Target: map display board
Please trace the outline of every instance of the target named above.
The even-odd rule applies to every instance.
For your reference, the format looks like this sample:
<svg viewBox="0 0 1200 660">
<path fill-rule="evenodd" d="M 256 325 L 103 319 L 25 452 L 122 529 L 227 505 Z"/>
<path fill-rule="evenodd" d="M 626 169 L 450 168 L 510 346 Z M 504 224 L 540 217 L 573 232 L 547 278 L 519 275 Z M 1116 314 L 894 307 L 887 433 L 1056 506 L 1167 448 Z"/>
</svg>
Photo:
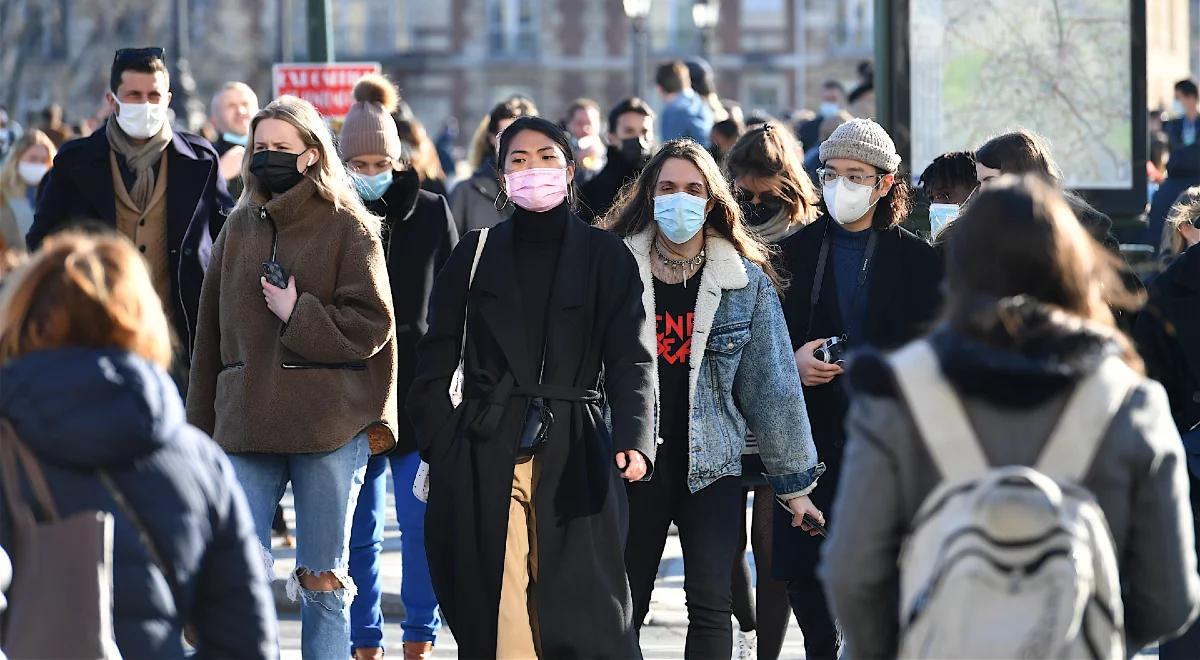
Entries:
<svg viewBox="0 0 1200 660">
<path fill-rule="evenodd" d="M 1144 34 L 1136 43 L 1133 37 L 1137 32 L 1131 5 L 1139 0 L 909 0 L 908 31 L 911 171 L 918 176 L 935 157 L 948 151 L 973 150 L 992 136 L 1017 127 L 1029 128 L 1046 138 L 1069 188 L 1099 191 L 1136 190 L 1138 153 L 1145 143 L 1135 138 L 1135 125 L 1145 125 L 1136 108 L 1133 47 L 1144 47 Z"/>
</svg>

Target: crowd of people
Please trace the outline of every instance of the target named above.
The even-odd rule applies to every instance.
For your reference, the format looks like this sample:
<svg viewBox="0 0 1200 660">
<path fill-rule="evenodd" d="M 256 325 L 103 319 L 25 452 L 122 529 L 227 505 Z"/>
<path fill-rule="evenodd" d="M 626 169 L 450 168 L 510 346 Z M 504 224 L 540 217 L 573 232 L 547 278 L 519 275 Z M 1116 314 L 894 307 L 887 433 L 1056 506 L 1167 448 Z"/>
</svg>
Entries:
<svg viewBox="0 0 1200 660">
<path fill-rule="evenodd" d="M 1158 642 L 1163 659 L 1200 655 L 1200 589 L 1193 518 L 1200 443 L 1200 178 L 1196 84 L 1179 83 L 1180 116 L 1170 122 L 1147 234 L 1171 265 L 1145 284 L 1122 261 L 1110 218 L 1066 187 L 1047 141 L 1021 128 L 976 145 L 952 145 L 921 173 L 908 172 L 889 132 L 870 119 L 872 70 L 852 92 L 833 80 L 822 86 L 820 110 L 794 122 L 756 115 L 718 97 L 706 62 L 666 62 L 656 72 L 659 104 L 631 96 L 605 108 L 580 98 L 551 120 L 523 95 L 500 100 L 477 125 L 462 180 L 386 77 L 364 76 L 337 131 L 308 101 L 284 95 L 261 107 L 251 87 L 231 81 L 213 94 L 211 139 L 172 127 L 164 49 L 135 47 L 115 53 L 102 125 L 74 140 L 56 109 L 40 128 L 4 140 L 0 203 L 0 648 L 11 657 L 64 657 L 83 647 L 89 657 L 275 657 L 279 651 L 271 589 L 273 533 L 292 537 L 278 505 L 290 485 L 295 509 L 296 563 L 284 590 L 300 607 L 304 658 L 433 658 L 445 622 L 463 658 L 635 658 L 671 526 L 682 545 L 687 616 L 684 658 L 778 658 L 792 617 L 803 632 L 806 657 L 1121 657 Z M 383 639 L 381 558 L 389 471 L 401 534 L 403 640 Z M 46 579 L 45 555 L 102 586 L 72 630 L 34 614 L 55 596 L 79 595 L 78 580 Z M 73 555 L 51 546 L 82 538 Z"/>
</svg>

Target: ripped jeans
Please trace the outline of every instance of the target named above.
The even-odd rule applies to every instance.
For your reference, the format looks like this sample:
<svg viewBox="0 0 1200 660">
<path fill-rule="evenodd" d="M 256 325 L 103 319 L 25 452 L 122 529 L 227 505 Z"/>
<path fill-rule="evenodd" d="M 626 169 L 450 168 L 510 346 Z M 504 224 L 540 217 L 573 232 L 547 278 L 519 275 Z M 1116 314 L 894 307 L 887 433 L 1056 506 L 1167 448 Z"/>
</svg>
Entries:
<svg viewBox="0 0 1200 660">
<path fill-rule="evenodd" d="M 307 659 L 345 658 L 350 648 L 349 606 L 357 591 L 348 574 L 349 537 L 354 506 L 361 488 L 370 451 L 366 434 L 362 432 L 341 448 L 329 452 L 313 454 L 230 454 L 229 459 L 246 496 L 260 543 L 269 550 L 271 526 L 275 510 L 290 480 L 292 484 L 296 514 L 297 570 L 288 578 L 287 591 L 290 598 L 301 602 L 302 638 L 302 656 Z M 333 591 L 310 591 L 300 584 L 300 575 L 332 571 L 344 587 Z M 269 552 L 264 555 L 270 565 Z"/>
</svg>

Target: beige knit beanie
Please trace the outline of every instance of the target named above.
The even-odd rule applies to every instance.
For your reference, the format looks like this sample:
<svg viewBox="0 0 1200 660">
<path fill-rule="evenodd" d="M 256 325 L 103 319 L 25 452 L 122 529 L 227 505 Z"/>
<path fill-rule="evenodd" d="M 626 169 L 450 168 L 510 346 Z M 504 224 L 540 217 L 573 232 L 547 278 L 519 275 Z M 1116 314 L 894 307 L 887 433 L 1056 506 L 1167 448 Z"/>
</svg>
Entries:
<svg viewBox="0 0 1200 660">
<path fill-rule="evenodd" d="M 859 161 L 888 172 L 896 172 L 901 162 L 901 158 L 892 139 L 880 125 L 869 119 L 854 119 L 839 126 L 819 148 L 819 158 L 822 163 L 839 158 Z"/>
<path fill-rule="evenodd" d="M 338 145 L 339 155 L 344 162 L 358 156 L 372 154 L 383 154 L 398 162 L 402 159 L 403 148 L 395 123 L 391 116 L 398 104 L 399 94 L 394 85 L 381 75 L 369 74 L 357 81 L 353 91 L 356 102 L 351 107 L 344 121 Z"/>
</svg>

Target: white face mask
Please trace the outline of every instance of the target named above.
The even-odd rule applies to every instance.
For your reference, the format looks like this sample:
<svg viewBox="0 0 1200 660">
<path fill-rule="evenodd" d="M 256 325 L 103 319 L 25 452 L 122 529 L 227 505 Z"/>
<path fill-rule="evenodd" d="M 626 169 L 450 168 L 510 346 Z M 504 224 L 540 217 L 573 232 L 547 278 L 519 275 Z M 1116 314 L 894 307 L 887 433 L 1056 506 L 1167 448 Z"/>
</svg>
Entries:
<svg viewBox="0 0 1200 660">
<path fill-rule="evenodd" d="M 875 188 L 871 186 L 851 183 L 844 177 L 840 177 L 833 183 L 823 185 L 823 197 L 827 207 L 834 220 L 841 225 L 847 225 L 862 219 L 874 204 L 871 200 L 871 195 Z"/>
<path fill-rule="evenodd" d="M 18 165 L 18 174 L 24 183 L 28 186 L 37 186 L 50 168 L 46 164 L 39 163 L 19 162 Z"/>
<path fill-rule="evenodd" d="M 118 125 L 129 136 L 135 139 L 146 139 L 158 133 L 167 119 L 167 105 L 146 103 L 141 104 L 125 103 L 118 101 L 119 112 L 117 116 Z"/>
<path fill-rule="evenodd" d="M 931 238 L 936 237 L 943 228 L 959 216 L 959 206 L 954 204 L 935 203 L 930 205 L 929 212 L 929 217 L 931 228 Z"/>
</svg>

